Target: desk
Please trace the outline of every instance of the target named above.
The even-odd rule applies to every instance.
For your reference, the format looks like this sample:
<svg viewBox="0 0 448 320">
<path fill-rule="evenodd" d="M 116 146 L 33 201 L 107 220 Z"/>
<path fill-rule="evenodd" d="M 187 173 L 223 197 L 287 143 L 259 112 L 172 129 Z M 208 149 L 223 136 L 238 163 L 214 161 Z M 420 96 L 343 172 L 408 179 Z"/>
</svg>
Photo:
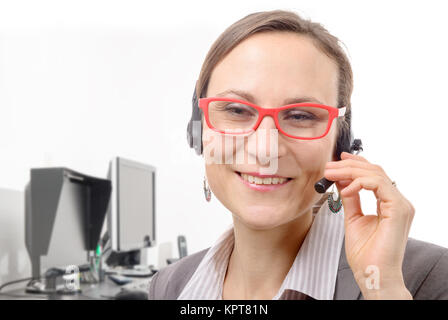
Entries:
<svg viewBox="0 0 448 320">
<path fill-rule="evenodd" d="M 38 299 L 51 300 L 104 300 L 113 299 L 114 295 L 120 292 L 123 287 L 116 284 L 106 276 L 106 278 L 104 282 L 96 284 L 81 284 L 81 293 L 70 295 L 50 294 L 52 295 L 40 294 L 30 294 L 25 292 L 26 281 L 25 280 L 20 289 L 7 290 L 6 288 L 0 292 L 0 300 L 34 300 Z M 151 278 L 134 278 L 133 283 L 137 284 L 144 283 L 149 286 Z"/>
</svg>

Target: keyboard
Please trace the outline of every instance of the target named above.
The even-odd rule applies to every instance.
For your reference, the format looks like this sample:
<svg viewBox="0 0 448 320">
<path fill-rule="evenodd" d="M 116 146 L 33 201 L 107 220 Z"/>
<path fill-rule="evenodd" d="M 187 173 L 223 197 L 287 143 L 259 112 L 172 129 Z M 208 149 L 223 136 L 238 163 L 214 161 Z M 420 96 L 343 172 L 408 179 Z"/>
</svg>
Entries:
<svg viewBox="0 0 448 320">
<path fill-rule="evenodd" d="M 155 274 L 157 270 L 156 270 L 151 266 L 145 266 L 139 267 L 137 266 L 133 268 L 114 268 L 106 269 L 106 274 L 113 274 L 118 276 L 131 277 L 141 278 L 150 277 Z"/>
</svg>

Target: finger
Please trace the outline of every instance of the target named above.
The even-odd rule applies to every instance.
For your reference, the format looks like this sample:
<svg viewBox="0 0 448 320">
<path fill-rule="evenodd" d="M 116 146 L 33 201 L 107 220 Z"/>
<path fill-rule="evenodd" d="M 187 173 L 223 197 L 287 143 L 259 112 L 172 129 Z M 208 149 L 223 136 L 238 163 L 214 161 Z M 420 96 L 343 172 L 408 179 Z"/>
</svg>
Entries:
<svg viewBox="0 0 448 320">
<path fill-rule="evenodd" d="M 357 193 L 346 196 L 341 195 L 344 211 L 344 219 L 346 224 L 352 222 L 357 219 L 364 216 L 362 210 L 360 201 L 360 197 L 358 193 Z M 342 186 L 339 182 L 335 183 L 339 191 L 342 187 Z M 345 181 L 346 184 L 349 181 Z"/>
<path fill-rule="evenodd" d="M 381 166 L 367 162 L 362 161 L 353 159 L 347 159 L 338 161 L 331 162 L 327 162 L 325 169 L 335 169 L 348 167 L 355 168 L 360 168 L 368 170 L 369 170 L 376 173 L 374 174 L 380 175 L 384 177 L 392 183 L 392 181 Z"/>
<path fill-rule="evenodd" d="M 359 177 L 354 179 L 352 183 L 346 187 L 341 191 L 341 196 L 345 197 L 349 197 L 359 193 L 361 189 L 369 190 L 373 192 L 377 200 L 386 201 L 394 201 L 397 197 L 397 193 L 394 189 L 392 184 L 383 177 L 375 175 L 376 176 L 365 176 Z"/>
<path fill-rule="evenodd" d="M 344 152 L 341 153 L 341 160 L 348 159 L 354 159 L 368 163 L 370 162 L 365 158 L 359 155 L 349 153 L 344 151 Z"/>
<path fill-rule="evenodd" d="M 361 168 L 343 167 L 344 168 L 330 169 L 325 169 L 324 173 L 324 177 L 329 180 L 331 181 L 348 180 L 353 180 L 359 177 L 366 176 L 378 175 L 377 173 L 370 170 L 365 169 Z"/>
<path fill-rule="evenodd" d="M 341 190 L 348 186 L 353 180 L 340 180 L 335 183 L 335 184 L 338 190 L 338 192 L 341 192 Z"/>
<path fill-rule="evenodd" d="M 331 161 L 327 162 L 325 168 L 329 168 L 330 169 L 335 168 L 350 167 L 354 167 L 368 169 L 374 171 L 382 172 L 382 168 L 378 166 L 373 164 L 355 159 L 349 159 L 342 160 L 336 161 Z"/>
</svg>

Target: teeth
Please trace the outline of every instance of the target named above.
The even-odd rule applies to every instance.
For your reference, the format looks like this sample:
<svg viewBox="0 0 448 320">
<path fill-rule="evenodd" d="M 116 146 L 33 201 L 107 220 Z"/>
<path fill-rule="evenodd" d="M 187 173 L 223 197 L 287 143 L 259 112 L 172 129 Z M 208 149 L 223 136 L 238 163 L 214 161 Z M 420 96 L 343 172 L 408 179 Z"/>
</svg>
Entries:
<svg viewBox="0 0 448 320">
<path fill-rule="evenodd" d="M 271 177 L 267 178 L 262 178 L 254 176 L 249 175 L 244 173 L 241 173 L 241 176 L 244 180 L 249 182 L 250 183 L 254 183 L 259 185 L 264 184 L 264 185 L 277 184 L 281 184 L 287 181 L 287 179 L 285 178 L 273 177 L 272 179 Z"/>
<path fill-rule="evenodd" d="M 272 178 L 267 178 L 263 179 L 263 184 L 271 184 L 272 182 Z"/>
</svg>

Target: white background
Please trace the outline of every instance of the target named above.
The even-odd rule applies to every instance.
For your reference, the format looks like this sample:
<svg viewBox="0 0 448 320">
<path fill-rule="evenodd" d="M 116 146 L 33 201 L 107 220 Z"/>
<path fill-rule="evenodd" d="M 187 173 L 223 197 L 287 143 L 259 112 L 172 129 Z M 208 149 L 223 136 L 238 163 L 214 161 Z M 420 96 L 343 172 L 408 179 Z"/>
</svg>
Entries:
<svg viewBox="0 0 448 320">
<path fill-rule="evenodd" d="M 448 247 L 448 211 L 445 206 L 447 173 L 446 162 L 448 102 L 446 97 L 448 68 L 447 7 L 444 1 L 217 1 L 0 1 L 0 188 L 22 191 L 28 179 L 30 167 L 65 166 L 86 174 L 105 178 L 110 158 L 118 155 L 157 166 L 157 221 L 158 241 L 173 257 L 177 256 L 176 236 L 182 234 L 186 235 L 190 253 L 210 246 L 231 222 L 230 213 L 215 199 L 206 204 L 202 190 L 204 163 L 186 144 L 185 129 L 190 116 L 192 91 L 204 58 L 213 41 L 232 23 L 252 12 L 276 9 L 288 9 L 319 22 L 344 42 L 351 58 L 355 81 L 353 100 L 353 126 L 356 137 L 362 138 L 365 148 L 364 156 L 370 161 L 381 165 L 415 207 L 417 212 L 409 236 Z M 362 191 L 363 207 L 366 213 L 376 213 L 374 195 Z M 164 265 L 156 248 L 149 251 L 149 258 L 155 265 Z M 0 221 L 23 218 L 1 212 Z M 16 223 L 20 228 L 18 236 L 23 237 L 22 223 Z M 13 240 L 2 238 L 2 242 Z"/>
</svg>

